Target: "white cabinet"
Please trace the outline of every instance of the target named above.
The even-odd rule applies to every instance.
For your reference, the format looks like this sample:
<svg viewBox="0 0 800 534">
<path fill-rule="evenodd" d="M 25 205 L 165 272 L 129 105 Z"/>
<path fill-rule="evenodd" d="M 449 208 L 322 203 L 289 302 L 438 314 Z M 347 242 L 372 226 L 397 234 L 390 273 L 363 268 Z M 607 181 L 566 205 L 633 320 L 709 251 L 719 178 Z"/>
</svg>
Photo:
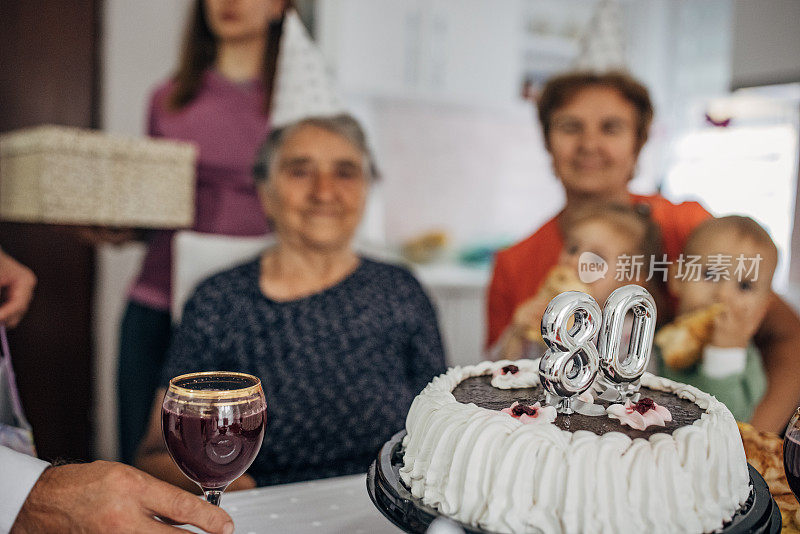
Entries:
<svg viewBox="0 0 800 534">
<path fill-rule="evenodd" d="M 318 39 L 324 52 L 333 66 L 338 83 L 346 94 L 380 97 L 417 98 L 452 102 L 502 104 L 515 101 L 520 84 L 519 21 L 519 0 L 503 0 L 502 6 L 495 0 L 323 0 L 318 3 Z"/>
</svg>

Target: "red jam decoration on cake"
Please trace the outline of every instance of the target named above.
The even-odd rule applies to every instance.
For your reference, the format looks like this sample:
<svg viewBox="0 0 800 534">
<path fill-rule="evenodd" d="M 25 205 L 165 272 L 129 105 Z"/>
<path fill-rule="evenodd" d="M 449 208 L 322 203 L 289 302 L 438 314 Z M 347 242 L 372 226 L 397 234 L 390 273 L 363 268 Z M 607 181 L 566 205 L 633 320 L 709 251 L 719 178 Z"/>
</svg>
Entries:
<svg viewBox="0 0 800 534">
<path fill-rule="evenodd" d="M 503 367 L 501 371 L 503 375 L 508 374 L 508 373 L 515 374 L 519 372 L 519 368 L 515 365 L 508 365 Z"/>
<path fill-rule="evenodd" d="M 634 410 L 643 415 L 648 411 L 656 408 L 656 403 L 650 397 L 641 399 L 641 400 L 633 405 Z"/>
<path fill-rule="evenodd" d="M 557 413 L 555 408 L 551 406 L 542 407 L 539 401 L 533 405 L 523 405 L 518 402 L 514 402 L 511 406 L 500 411 L 517 419 L 524 424 L 528 424 L 544 422 L 552 423 L 556 419 Z"/>
<path fill-rule="evenodd" d="M 644 430 L 651 425 L 664 426 L 666 422 L 672 421 L 672 416 L 668 409 L 655 403 L 651 398 L 644 398 L 637 402 L 632 404 L 630 400 L 626 400 L 625 404 L 613 404 L 606 409 L 607 413 L 610 418 L 619 420 L 621 424 L 626 425 L 638 430 Z"/>
<path fill-rule="evenodd" d="M 538 408 L 533 406 L 527 406 L 517 403 L 511 408 L 511 414 L 518 417 L 524 414 L 535 417 L 537 416 Z"/>
</svg>

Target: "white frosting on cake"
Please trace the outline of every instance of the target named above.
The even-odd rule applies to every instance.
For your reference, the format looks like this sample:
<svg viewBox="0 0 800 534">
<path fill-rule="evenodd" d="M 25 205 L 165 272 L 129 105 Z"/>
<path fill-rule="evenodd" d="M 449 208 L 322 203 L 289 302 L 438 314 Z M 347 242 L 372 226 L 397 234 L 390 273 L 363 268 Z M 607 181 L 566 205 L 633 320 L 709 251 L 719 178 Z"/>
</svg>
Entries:
<svg viewBox="0 0 800 534">
<path fill-rule="evenodd" d="M 554 533 L 609 532 L 697 533 L 714 531 L 722 526 L 746 500 L 749 494 L 749 477 L 744 451 L 734 418 L 723 404 L 697 388 L 645 373 L 641 385 L 657 390 L 672 392 L 705 410 L 700 419 L 673 432 L 633 440 L 619 431 L 600 436 L 588 431 L 568 432 L 552 424 L 526 425 L 507 414 L 457 402 L 451 391 L 466 378 L 490 374 L 511 362 L 501 361 L 454 368 L 432 380 L 414 401 L 407 415 L 404 462 L 399 475 L 415 497 L 460 521 L 499 533 L 537 532 Z"/>
<path fill-rule="evenodd" d="M 498 367 L 493 371 L 493 377 L 491 381 L 491 385 L 499 389 L 513 389 L 533 387 L 539 385 L 538 365 L 538 360 L 535 361 L 526 359 L 512 362 L 504 361 L 506 365 Z M 518 372 L 514 373 L 503 373 L 501 369 L 507 365 L 513 365 L 518 368 Z"/>
</svg>

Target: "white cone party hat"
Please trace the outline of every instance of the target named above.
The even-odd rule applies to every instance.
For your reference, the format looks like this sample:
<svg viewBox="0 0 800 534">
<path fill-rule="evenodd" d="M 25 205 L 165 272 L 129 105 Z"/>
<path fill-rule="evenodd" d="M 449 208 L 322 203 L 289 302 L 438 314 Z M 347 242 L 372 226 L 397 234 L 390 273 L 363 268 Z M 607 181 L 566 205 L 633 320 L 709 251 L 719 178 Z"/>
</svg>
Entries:
<svg viewBox="0 0 800 534">
<path fill-rule="evenodd" d="M 310 37 L 296 11 L 292 9 L 287 12 L 284 19 L 279 54 L 276 67 L 276 82 L 271 109 L 271 121 L 273 128 L 279 128 L 307 117 L 316 116 L 332 116 L 346 111 L 334 88 L 332 80 L 327 70 L 322 54 Z"/>
<path fill-rule="evenodd" d="M 579 52 L 573 67 L 580 70 L 604 71 L 613 70 L 625 70 L 626 66 L 624 44 L 624 36 L 621 25 L 622 15 L 619 4 L 617 0 L 600 0 L 592 17 L 586 28 L 581 33 Z"/>
</svg>

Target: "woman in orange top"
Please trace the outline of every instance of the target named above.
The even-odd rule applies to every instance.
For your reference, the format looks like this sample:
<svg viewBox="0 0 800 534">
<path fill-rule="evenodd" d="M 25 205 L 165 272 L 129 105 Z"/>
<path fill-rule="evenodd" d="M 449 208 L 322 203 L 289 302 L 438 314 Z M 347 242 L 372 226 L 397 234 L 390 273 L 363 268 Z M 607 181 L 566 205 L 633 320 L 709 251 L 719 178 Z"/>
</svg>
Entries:
<svg viewBox="0 0 800 534">
<path fill-rule="evenodd" d="M 571 216 L 586 208 L 600 204 L 647 204 L 650 208 L 652 217 L 661 228 L 664 251 L 673 262 L 681 252 L 692 229 L 711 215 L 696 202 L 672 203 L 659 195 L 641 196 L 631 194 L 627 187 L 634 174 L 638 155 L 647 138 L 653 110 L 647 89 L 627 74 L 572 73 L 552 78 L 544 88 L 538 107 L 547 151 L 551 154 L 553 170 L 565 189 L 566 203 L 562 211 L 527 239 L 497 254 L 488 296 L 488 346 L 492 346 L 501 338 L 522 334 L 530 325 L 514 324 L 515 312 L 533 297 L 549 271 L 557 262 L 563 243 L 561 227 L 567 225 Z M 794 347 L 800 346 L 800 320 L 784 301 L 775 295 L 770 311 L 762 325 L 758 341 L 764 355 L 769 381 L 769 390 L 753 416 L 753 425 L 766 430 L 781 431 L 800 398 L 800 358 L 795 358 Z"/>
</svg>

